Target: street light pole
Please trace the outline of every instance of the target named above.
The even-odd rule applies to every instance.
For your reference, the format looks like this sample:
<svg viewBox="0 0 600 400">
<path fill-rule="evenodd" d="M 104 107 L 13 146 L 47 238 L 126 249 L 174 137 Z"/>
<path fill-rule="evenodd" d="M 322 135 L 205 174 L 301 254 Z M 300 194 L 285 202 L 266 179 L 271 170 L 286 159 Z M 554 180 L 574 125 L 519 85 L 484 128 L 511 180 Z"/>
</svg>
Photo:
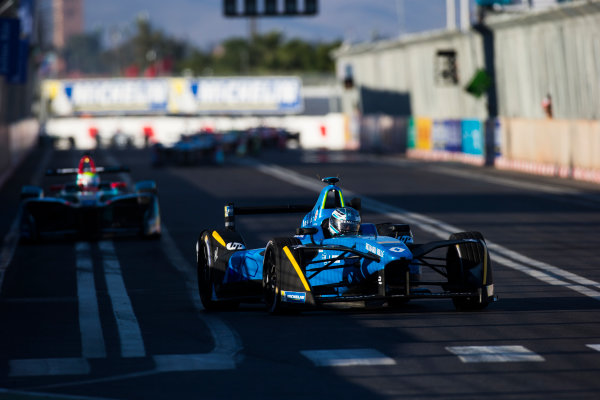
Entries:
<svg viewBox="0 0 600 400">
<path fill-rule="evenodd" d="M 495 140 L 494 140 L 496 120 L 498 116 L 497 87 L 496 86 L 495 60 L 495 51 L 494 34 L 493 30 L 488 27 L 485 22 L 485 18 L 483 18 L 472 28 L 482 36 L 484 63 L 485 70 L 490 80 L 490 84 L 487 90 L 486 102 L 487 116 L 484 129 L 485 135 L 485 166 L 493 166 L 495 157 Z"/>
<path fill-rule="evenodd" d="M 446 28 L 449 30 L 455 30 L 456 28 L 456 7 L 455 0 L 446 0 Z"/>
</svg>

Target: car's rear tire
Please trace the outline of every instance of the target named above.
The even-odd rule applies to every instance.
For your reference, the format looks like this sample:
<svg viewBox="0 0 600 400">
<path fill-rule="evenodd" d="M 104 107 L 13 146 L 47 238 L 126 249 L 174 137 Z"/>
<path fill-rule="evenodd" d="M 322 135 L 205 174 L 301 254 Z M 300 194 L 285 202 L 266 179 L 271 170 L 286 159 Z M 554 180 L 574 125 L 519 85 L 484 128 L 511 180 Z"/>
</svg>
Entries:
<svg viewBox="0 0 600 400">
<path fill-rule="evenodd" d="M 469 282 L 468 277 L 469 270 L 479 265 L 483 262 L 485 257 L 487 257 L 490 278 L 488 283 L 491 283 L 491 264 L 489 261 L 489 255 L 486 247 L 479 243 L 466 243 L 449 247 L 447 257 L 447 270 L 449 283 L 452 287 L 467 291 L 475 291 L 482 287 L 481 283 Z M 458 297 L 452 298 L 453 304 L 457 310 L 466 311 L 473 311 L 485 309 L 490 303 L 489 299 L 485 296 L 473 296 L 471 297 Z M 478 231 L 453 233 L 448 240 L 474 239 L 485 242 L 483 235 Z"/>
<path fill-rule="evenodd" d="M 277 238 L 270 241 L 266 246 L 263 267 L 263 285 L 264 301 L 268 312 L 272 314 L 281 314 L 292 310 L 286 308 L 282 301 L 281 290 L 281 281 L 282 273 L 285 273 L 293 268 L 290 262 L 284 252 L 284 247 L 289 247 L 301 244 L 300 240 L 296 238 Z M 297 256 L 292 249 L 293 256 Z"/>
<path fill-rule="evenodd" d="M 206 311 L 221 311 L 235 309 L 240 303 L 233 301 L 217 301 L 213 296 L 215 288 L 212 251 L 208 232 L 203 232 L 200 236 L 197 243 L 197 263 L 198 285 L 199 295 L 202 303 Z"/>
</svg>

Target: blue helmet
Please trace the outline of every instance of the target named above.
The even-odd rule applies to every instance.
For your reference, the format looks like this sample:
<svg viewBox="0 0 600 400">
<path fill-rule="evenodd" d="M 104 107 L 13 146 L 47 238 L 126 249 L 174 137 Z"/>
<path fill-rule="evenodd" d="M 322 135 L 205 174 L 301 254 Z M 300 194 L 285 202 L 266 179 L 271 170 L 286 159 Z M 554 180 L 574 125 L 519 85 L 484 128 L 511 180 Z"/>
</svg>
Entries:
<svg viewBox="0 0 600 400">
<path fill-rule="evenodd" d="M 358 234 L 360 227 L 361 219 L 358 211 L 350 207 L 345 207 L 341 208 L 336 208 L 329 219 L 329 230 L 332 236 L 345 235 L 354 235 Z"/>
</svg>

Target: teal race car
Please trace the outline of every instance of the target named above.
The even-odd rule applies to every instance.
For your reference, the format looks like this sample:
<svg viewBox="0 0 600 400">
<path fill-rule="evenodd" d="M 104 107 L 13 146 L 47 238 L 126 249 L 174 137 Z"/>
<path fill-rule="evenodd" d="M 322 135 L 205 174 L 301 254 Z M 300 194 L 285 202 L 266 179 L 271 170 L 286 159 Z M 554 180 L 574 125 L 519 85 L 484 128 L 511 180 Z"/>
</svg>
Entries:
<svg viewBox="0 0 600 400">
<path fill-rule="evenodd" d="M 37 186 L 24 186 L 21 191 L 20 214 L 20 240 L 26 243 L 33 243 L 45 240 L 56 239 L 94 240 L 106 237 L 135 236 L 150 238 L 159 238 L 161 231 L 161 221 L 157 187 L 154 181 L 138 181 L 132 189 L 123 181 L 100 181 L 100 175 L 130 172 L 126 167 L 97 167 L 91 155 L 84 155 L 80 160 L 77 168 L 69 168 L 51 169 L 46 171 L 46 176 L 75 176 L 75 180 L 65 183 L 51 185 L 47 190 Z"/>
<path fill-rule="evenodd" d="M 412 299 L 431 298 L 450 298 L 458 310 L 481 310 L 496 299 L 489 253 L 483 236 L 478 232 L 461 232 L 453 234 L 446 240 L 419 244 L 414 242 L 409 224 L 391 223 L 376 224 L 361 222 L 360 217 L 360 199 L 345 200 L 337 178 L 329 177 L 321 180 L 326 183 L 314 205 L 299 205 L 252 207 L 239 207 L 232 204 L 225 205 L 225 229 L 207 229 L 200 233 L 196 246 L 199 295 L 206 310 L 220 310 L 233 308 L 244 302 L 264 302 L 268 311 L 275 314 L 289 310 L 311 309 L 328 303 L 365 301 L 397 306 Z M 271 239 L 263 248 L 247 249 L 243 237 L 235 228 L 235 217 L 239 215 L 285 213 L 306 213 L 295 235 Z"/>
</svg>

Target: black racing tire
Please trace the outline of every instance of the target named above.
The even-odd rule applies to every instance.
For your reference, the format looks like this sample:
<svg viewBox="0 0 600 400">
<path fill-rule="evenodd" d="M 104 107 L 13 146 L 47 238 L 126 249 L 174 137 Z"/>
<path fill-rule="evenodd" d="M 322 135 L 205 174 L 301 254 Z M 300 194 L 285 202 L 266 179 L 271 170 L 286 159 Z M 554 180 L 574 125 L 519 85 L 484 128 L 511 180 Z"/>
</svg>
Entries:
<svg viewBox="0 0 600 400">
<path fill-rule="evenodd" d="M 483 257 L 487 256 L 489 261 L 489 255 L 486 255 L 487 249 L 476 243 L 466 243 L 450 247 L 447 256 L 447 271 L 449 284 L 462 290 L 477 291 L 477 287 L 472 282 L 468 282 L 466 278 L 467 272 L 472 268 L 478 265 L 483 261 Z M 486 299 L 480 300 L 478 296 L 472 297 L 459 297 L 451 298 L 456 309 L 460 311 L 472 311 L 483 310 L 489 305 L 490 301 Z M 484 237 L 479 231 L 453 233 L 448 240 L 475 239 L 485 241 Z M 491 270 L 491 263 L 489 267 Z"/>
<path fill-rule="evenodd" d="M 286 309 L 281 298 L 281 285 L 280 280 L 282 273 L 287 268 L 292 268 L 283 249 L 287 246 L 289 247 L 301 244 L 300 240 L 296 238 L 276 238 L 268 242 L 265 252 L 263 267 L 263 285 L 264 301 L 266 306 L 266 310 L 271 314 L 283 314 L 292 310 Z"/>
<path fill-rule="evenodd" d="M 215 286 L 214 281 L 214 276 L 212 256 L 213 250 L 211 249 L 210 240 L 207 240 L 209 233 L 206 231 L 200 234 L 197 244 L 197 263 L 198 287 L 200 299 L 206 311 L 224 311 L 234 309 L 238 307 L 239 303 L 234 301 L 217 301 L 213 299 L 213 294 Z"/>
<path fill-rule="evenodd" d="M 35 220 L 32 215 L 25 211 L 21 218 L 21 228 L 22 232 L 25 227 L 29 234 L 28 236 L 23 236 L 21 233 L 19 240 L 20 244 L 27 245 L 33 245 L 41 242 L 38 230 L 36 225 Z"/>
</svg>

